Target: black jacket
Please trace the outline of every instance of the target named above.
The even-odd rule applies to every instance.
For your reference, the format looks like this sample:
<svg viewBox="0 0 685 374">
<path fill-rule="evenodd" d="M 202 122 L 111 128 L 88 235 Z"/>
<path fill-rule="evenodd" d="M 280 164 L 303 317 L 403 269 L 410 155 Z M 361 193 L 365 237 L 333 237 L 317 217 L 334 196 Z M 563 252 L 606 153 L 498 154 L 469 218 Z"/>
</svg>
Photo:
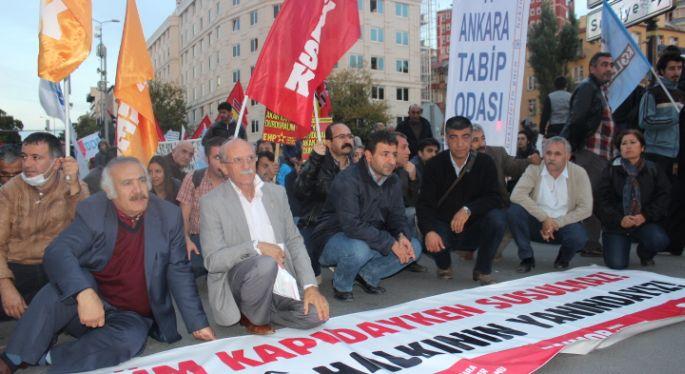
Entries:
<svg viewBox="0 0 685 374">
<path fill-rule="evenodd" d="M 603 103 L 602 93 L 600 88 L 601 84 L 592 74 L 581 83 L 580 83 L 573 93 L 570 102 L 570 108 L 569 121 L 562 132 L 562 136 L 568 139 L 571 144 L 574 151 L 582 149 L 585 147 L 586 140 L 595 133 L 601 122 Z"/>
<path fill-rule="evenodd" d="M 202 143 L 203 147 L 206 144 L 207 140 L 213 137 L 220 137 L 226 139 L 234 135 L 235 131 L 236 122 L 232 119 L 228 124 L 224 121 L 218 121 L 211 125 L 209 129 L 206 132 L 202 139 Z M 247 140 L 246 130 L 240 125 L 239 134 L 240 139 Z"/>
<path fill-rule="evenodd" d="M 416 172 L 416 176 L 415 180 L 411 180 L 407 171 L 403 168 L 396 168 L 395 173 L 399 178 L 402 190 L 404 203 L 404 207 L 415 207 L 417 202 L 421 183 L 420 175 L 418 169 Z"/>
<path fill-rule="evenodd" d="M 408 223 L 405 217 L 403 200 L 400 181 L 396 174 L 391 174 L 380 187 L 374 180 L 370 173 L 368 165 L 362 158 L 358 163 L 354 164 L 338 174 L 332 184 L 312 238 L 312 243 L 322 250 L 329 238 L 338 232 L 342 232 L 350 238 L 364 241 L 373 249 L 384 255 L 388 255 L 399 234 L 403 233 L 407 238 L 411 237 Z"/>
<path fill-rule="evenodd" d="M 447 150 L 441 152 L 426 164 L 420 193 L 416 208 L 419 228 L 424 235 L 431 231 L 435 231 L 439 225 L 449 224 L 456 213 L 465 205 L 471 210 L 471 216 L 466 224 L 466 228 L 486 215 L 490 210 L 502 207 L 502 203 L 496 166 L 492 158 L 485 153 L 475 153 L 476 160 L 470 171 L 466 173 L 458 184 L 438 208 L 438 202 L 456 179 L 457 175 L 450 159 L 451 153 Z M 474 153 L 469 157 L 474 157 Z"/>
<path fill-rule="evenodd" d="M 410 158 L 416 155 L 418 151 L 418 145 L 420 140 L 433 137 L 431 125 L 429 121 L 422 117 L 421 118 L 421 130 L 419 138 L 417 139 L 409 123 L 408 119 L 404 121 L 397 126 L 396 131 L 400 132 L 406 136 L 409 144 L 410 152 Z"/>
<path fill-rule="evenodd" d="M 302 216 L 301 225 L 305 226 L 314 225 L 321 212 L 331 184 L 333 180 L 340 171 L 340 168 L 333 157 L 327 149 L 325 156 L 312 152 L 308 160 L 304 164 L 300 173 L 295 180 L 294 194 L 297 199 L 302 202 L 301 210 Z M 353 164 L 350 158 L 349 165 Z"/>
<path fill-rule="evenodd" d="M 603 172 L 598 189 L 597 200 L 595 204 L 595 213 L 600 220 L 605 231 L 626 233 L 630 231 L 621 227 L 620 222 L 624 216 L 622 199 L 624 186 L 627 175 L 620 162 L 620 158 L 616 158 Z M 638 176 L 638 182 L 640 186 L 642 213 L 646 219 L 646 223 L 658 223 L 664 221 L 668 215 L 670 200 L 670 183 L 664 172 L 651 161 L 645 160 L 645 166 Z"/>
</svg>

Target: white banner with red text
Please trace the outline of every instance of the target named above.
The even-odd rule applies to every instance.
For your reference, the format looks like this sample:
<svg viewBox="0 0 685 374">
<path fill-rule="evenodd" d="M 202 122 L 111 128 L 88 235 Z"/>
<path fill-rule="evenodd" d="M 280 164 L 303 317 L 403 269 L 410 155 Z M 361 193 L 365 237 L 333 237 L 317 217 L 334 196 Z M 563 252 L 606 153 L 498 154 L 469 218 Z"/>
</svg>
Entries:
<svg viewBox="0 0 685 374">
<path fill-rule="evenodd" d="M 685 280 L 641 271 L 614 271 L 603 267 L 589 266 L 562 272 L 549 273 L 488 286 L 446 293 L 382 309 L 363 312 L 333 318 L 317 329 L 309 330 L 281 329 L 271 336 L 242 336 L 179 348 L 129 361 L 117 367 L 99 371 L 137 374 L 154 373 L 214 373 L 234 371 L 240 373 L 367 373 L 390 372 L 417 373 L 439 372 L 446 373 L 529 373 L 538 369 L 560 352 L 586 354 L 598 348 L 604 348 L 637 333 L 685 320 Z"/>
</svg>

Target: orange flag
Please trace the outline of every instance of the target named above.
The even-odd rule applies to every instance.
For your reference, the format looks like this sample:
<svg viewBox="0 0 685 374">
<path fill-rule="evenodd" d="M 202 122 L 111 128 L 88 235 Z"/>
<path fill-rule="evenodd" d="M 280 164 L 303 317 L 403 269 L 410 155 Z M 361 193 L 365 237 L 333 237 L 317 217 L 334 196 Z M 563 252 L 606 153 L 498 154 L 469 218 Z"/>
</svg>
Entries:
<svg viewBox="0 0 685 374">
<path fill-rule="evenodd" d="M 156 151 L 158 143 L 158 139 L 152 106 L 148 81 L 152 79 L 154 74 L 151 60 L 147 48 L 136 5 L 135 0 L 127 0 L 126 16 L 119 54 L 114 94 L 118 101 L 119 107 L 117 114 L 117 146 L 120 155 L 137 157 L 141 162 L 146 164 Z"/>
<path fill-rule="evenodd" d="M 64 79 L 86 59 L 90 52 L 92 41 L 92 5 L 90 0 L 40 0 L 40 25 L 39 40 L 38 73 L 39 77 L 54 82 L 58 82 Z"/>
</svg>

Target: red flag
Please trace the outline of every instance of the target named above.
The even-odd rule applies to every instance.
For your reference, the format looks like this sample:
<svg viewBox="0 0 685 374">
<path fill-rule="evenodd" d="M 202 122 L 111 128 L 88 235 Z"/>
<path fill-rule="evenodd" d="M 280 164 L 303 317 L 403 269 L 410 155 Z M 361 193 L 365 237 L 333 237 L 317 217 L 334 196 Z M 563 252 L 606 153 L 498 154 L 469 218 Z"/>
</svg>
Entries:
<svg viewBox="0 0 685 374">
<path fill-rule="evenodd" d="M 360 38 L 360 30 L 357 0 L 286 0 L 268 35 L 253 72 L 247 90 L 247 95 L 265 105 L 268 109 L 285 117 L 302 127 L 309 129 L 313 110 L 313 96 L 316 89 L 328 75 L 337 61 Z"/>
<path fill-rule="evenodd" d="M 332 104 L 330 100 L 330 95 L 327 89 L 326 82 L 323 82 L 318 88 L 317 86 L 316 94 L 319 110 L 319 117 L 321 118 L 326 117 L 330 117 L 332 109 Z"/>
<path fill-rule="evenodd" d="M 233 88 L 227 97 L 226 102 L 230 104 L 232 108 L 232 112 L 233 118 L 236 122 L 238 119 L 240 110 L 244 99 L 244 95 L 243 88 L 240 82 L 241 81 L 237 81 Z M 248 125 L 247 116 L 248 112 L 246 107 L 244 114 L 242 124 L 245 128 Z"/>
<path fill-rule="evenodd" d="M 165 136 L 158 122 L 158 121 L 155 120 L 155 128 L 157 136 L 158 141 L 162 142 L 167 140 L 166 139 Z"/>
<path fill-rule="evenodd" d="M 207 129 L 212 125 L 211 120 L 209 116 L 205 115 L 199 124 L 196 130 L 193 134 L 191 138 L 192 139 L 197 139 L 202 137 Z"/>
</svg>

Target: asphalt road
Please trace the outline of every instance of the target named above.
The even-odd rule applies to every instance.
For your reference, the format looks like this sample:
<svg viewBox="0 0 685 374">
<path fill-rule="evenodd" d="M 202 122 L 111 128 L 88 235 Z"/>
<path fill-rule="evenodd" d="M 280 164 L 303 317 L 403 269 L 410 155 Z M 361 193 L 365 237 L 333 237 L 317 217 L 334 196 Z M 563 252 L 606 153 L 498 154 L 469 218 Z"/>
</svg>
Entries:
<svg viewBox="0 0 685 374">
<path fill-rule="evenodd" d="M 685 345 L 685 322 L 632 337 L 611 347 L 584 355 L 560 354 L 541 369 L 538 373 L 618 373 L 627 374 L 636 373 L 685 373 L 685 355 L 682 350 Z M 359 288 L 355 288 L 355 302 L 340 302 L 332 298 L 332 290 L 330 286 L 331 273 L 328 269 L 323 270 L 324 281 L 321 292 L 328 298 L 331 307 L 332 315 L 336 316 L 398 304 L 433 295 L 478 286 L 470 278 L 473 261 L 462 261 L 453 253 L 453 266 L 455 273 L 455 279 L 447 281 L 436 278 L 434 262 L 426 256 L 422 256 L 420 263 L 428 267 L 429 272 L 418 274 L 405 271 L 383 281 L 382 285 L 388 290 L 384 295 L 376 296 L 364 294 Z M 674 277 L 685 278 L 685 257 L 676 257 L 668 255 L 660 255 L 655 259 L 656 267 L 646 269 L 641 267 L 633 249 L 630 269 L 647 270 Z M 496 263 L 494 275 L 499 282 L 521 278 L 514 270 L 518 263 L 515 245 L 512 241 L 505 251 L 504 258 Z M 533 275 L 553 271 L 552 264 L 557 250 L 555 246 L 539 244 L 533 244 L 536 252 L 537 267 L 529 275 Z M 143 355 L 147 355 L 177 347 L 197 343 L 194 339 L 186 333 L 184 327 L 180 326 L 179 331 L 184 334 L 183 339 L 173 345 L 163 344 L 150 339 Z M 231 337 L 245 334 L 244 329 L 238 325 L 229 328 L 213 326 L 219 338 Z M 585 258 L 578 256 L 572 262 L 571 266 L 603 265 L 601 258 Z M 0 323 L 0 345 L 4 345 L 14 327 L 14 322 Z M 198 285 L 205 305 L 207 294 L 205 282 L 200 281 Z M 29 373 L 40 373 L 45 372 L 44 368 L 33 368 L 22 372 Z"/>
</svg>

